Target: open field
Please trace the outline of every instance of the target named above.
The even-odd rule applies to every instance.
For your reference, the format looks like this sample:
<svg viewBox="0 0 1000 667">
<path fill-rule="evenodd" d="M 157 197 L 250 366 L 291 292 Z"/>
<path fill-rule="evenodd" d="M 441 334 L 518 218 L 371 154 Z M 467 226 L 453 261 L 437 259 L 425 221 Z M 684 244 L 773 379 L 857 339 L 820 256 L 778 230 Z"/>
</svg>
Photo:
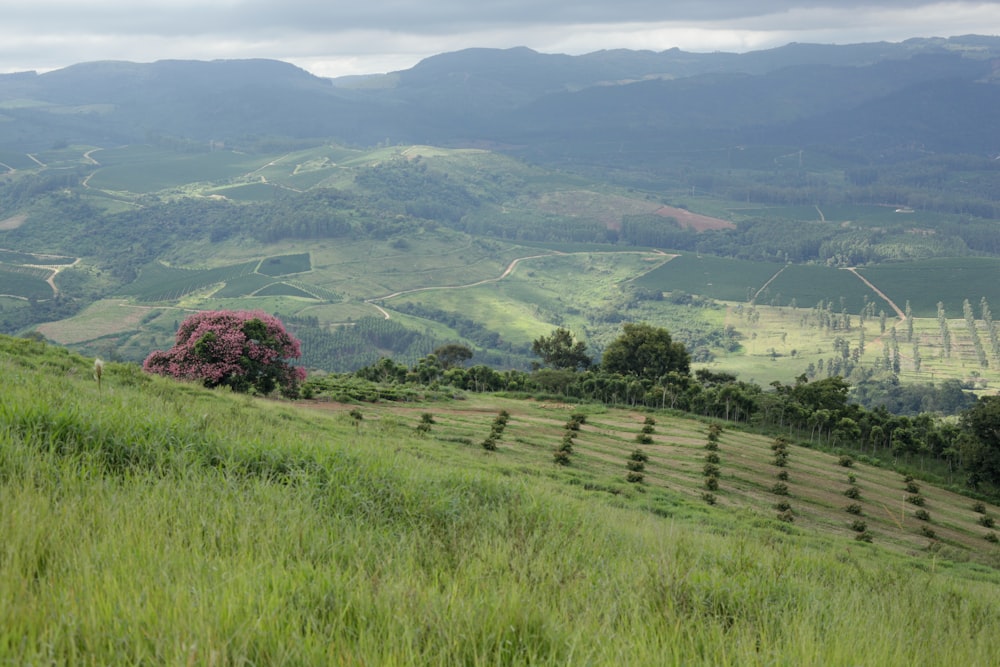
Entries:
<svg viewBox="0 0 1000 667">
<path fill-rule="evenodd" d="M 11 664 L 90 661 L 103 664 L 156 663 L 574 665 L 667 664 L 683 665 L 991 664 L 1000 651 L 997 634 L 1000 548 L 983 537 L 996 531 L 981 524 L 1000 510 L 916 480 L 923 506 L 908 504 L 903 475 L 859 462 L 846 468 L 836 456 L 792 443 L 786 467 L 773 466 L 770 439 L 729 429 L 719 437 L 719 485 L 712 506 L 703 499 L 707 424 L 671 414 L 481 396 L 403 405 L 272 402 L 145 376 L 132 365 L 107 364 L 101 390 L 91 378 L 92 361 L 29 341 L 0 338 L 0 372 L 8 380 L 0 413 L 0 496 L 6 558 L 0 560 L 0 655 Z M 574 413 L 584 414 L 567 466 L 555 465 L 552 455 Z M 638 446 L 648 455 L 641 483 L 626 482 L 626 463 Z M 480 447 L 502 409 L 510 414 L 494 453 Z M 647 416 L 655 420 L 648 445 L 635 442 Z M 787 471 L 787 495 L 774 494 L 776 475 Z"/>
</svg>

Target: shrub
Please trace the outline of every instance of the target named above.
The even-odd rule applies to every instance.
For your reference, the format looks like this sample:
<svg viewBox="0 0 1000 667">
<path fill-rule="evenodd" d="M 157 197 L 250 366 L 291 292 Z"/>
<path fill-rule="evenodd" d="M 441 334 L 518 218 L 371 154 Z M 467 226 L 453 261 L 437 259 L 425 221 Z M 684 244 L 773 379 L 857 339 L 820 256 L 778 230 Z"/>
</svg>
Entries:
<svg viewBox="0 0 1000 667">
<path fill-rule="evenodd" d="M 422 413 L 421 418 L 421 423 L 432 425 L 436 423 L 436 422 L 432 413 Z"/>
<path fill-rule="evenodd" d="M 497 448 L 497 442 L 495 438 L 491 436 L 485 439 L 481 444 L 483 448 L 488 451 L 495 451 Z"/>
<path fill-rule="evenodd" d="M 553 455 L 554 462 L 559 465 L 565 466 L 570 464 L 570 452 L 560 449 L 555 451 Z"/>
<path fill-rule="evenodd" d="M 904 483 L 909 483 L 914 481 L 914 477 L 908 474 L 904 476 Z"/>
<path fill-rule="evenodd" d="M 581 425 L 585 423 L 588 415 L 581 413 L 573 413 L 570 418 L 571 421 Z"/>
<path fill-rule="evenodd" d="M 914 516 L 918 519 L 924 521 L 930 521 L 930 515 L 926 510 L 922 509 L 915 510 Z"/>
<path fill-rule="evenodd" d="M 777 473 L 776 478 L 782 481 L 787 481 L 789 478 L 789 473 L 786 469 L 782 469 Z"/>
<path fill-rule="evenodd" d="M 710 505 L 714 505 L 718 502 L 716 496 L 712 493 L 707 491 L 702 493 L 701 497 L 704 501 Z"/>
<path fill-rule="evenodd" d="M 580 427 L 580 423 L 575 421 L 568 421 L 563 427 L 569 431 L 579 431 Z"/>
<path fill-rule="evenodd" d="M 789 494 L 789 490 L 788 485 L 782 482 L 778 482 L 771 488 L 771 492 L 776 495 L 786 496 Z"/>
<path fill-rule="evenodd" d="M 925 526 L 921 526 L 921 533 L 926 537 L 933 539 L 937 539 L 936 532 L 928 526 L 924 525 Z"/>
<path fill-rule="evenodd" d="M 986 514 L 986 505 L 982 502 L 975 502 L 972 507 L 973 511 L 982 514 Z"/>
<path fill-rule="evenodd" d="M 792 511 L 789 509 L 778 514 L 777 518 L 782 521 L 789 522 L 789 523 L 794 521 L 794 516 Z"/>
<path fill-rule="evenodd" d="M 711 491 L 716 491 L 719 487 L 719 482 L 717 477 L 713 476 L 710 476 L 705 478 L 704 484 L 706 488 Z"/>
<path fill-rule="evenodd" d="M 985 535 L 983 538 L 992 543 L 996 543 L 1000 542 L 1000 538 L 995 533 L 991 532 Z"/>
<path fill-rule="evenodd" d="M 845 455 L 841 455 L 838 460 L 839 465 L 846 467 L 852 467 L 854 462 L 852 457 Z"/>
<path fill-rule="evenodd" d="M 713 452 L 709 452 L 709 453 L 705 455 L 704 460 L 708 463 L 717 464 L 721 461 L 720 457 L 717 453 Z"/>
<path fill-rule="evenodd" d="M 787 511 L 791 509 L 790 503 L 786 500 L 782 500 L 775 504 L 775 509 L 780 512 Z"/>
<path fill-rule="evenodd" d="M 778 467 L 785 467 L 787 464 L 787 455 L 783 454 L 779 454 L 774 457 L 773 464 Z"/>
<path fill-rule="evenodd" d="M 567 454 L 572 454 L 573 448 L 572 441 L 568 441 L 564 440 L 560 445 L 557 450 L 558 451 L 563 452 Z"/>
<path fill-rule="evenodd" d="M 844 491 L 844 495 L 849 498 L 854 499 L 859 499 L 861 495 L 859 487 L 855 486 L 851 486 Z"/>
<path fill-rule="evenodd" d="M 641 427 L 641 432 L 646 434 L 650 434 L 654 433 L 655 429 L 652 425 L 646 424 Z"/>
<path fill-rule="evenodd" d="M 649 434 L 641 433 L 636 436 L 635 440 L 641 444 L 653 444 L 653 439 Z"/>
<path fill-rule="evenodd" d="M 852 521 L 850 528 L 856 532 L 862 533 L 867 530 L 867 526 L 866 521 L 859 519 Z"/>
<path fill-rule="evenodd" d="M 995 522 L 993 517 L 988 515 L 984 514 L 978 520 L 979 525 L 990 528 L 994 527 Z"/>
<path fill-rule="evenodd" d="M 918 494 L 907 496 L 906 501 L 911 504 L 922 507 L 926 502 L 924 497 Z"/>
<path fill-rule="evenodd" d="M 718 451 L 719 447 L 718 443 L 714 441 L 708 441 L 704 446 L 705 449 L 711 451 Z"/>
<path fill-rule="evenodd" d="M 656 420 L 651 416 L 646 416 L 644 420 L 644 425 L 653 426 L 657 425 L 656 424 Z"/>
<path fill-rule="evenodd" d="M 280 320 L 261 311 L 222 311 L 198 312 L 186 318 L 178 328 L 175 345 L 168 351 L 153 351 L 144 361 L 143 368 L 148 372 L 175 378 L 200 381 L 207 387 L 227 386 L 238 392 L 254 391 L 266 395 L 277 389 L 287 396 L 297 396 L 298 386 L 306 377 L 305 369 L 291 366 L 286 360 L 301 357 L 300 342 L 286 331 Z"/>
<path fill-rule="evenodd" d="M 913 482 L 908 482 L 905 487 L 906 491 L 912 494 L 918 494 L 920 490 L 920 486 Z"/>
<path fill-rule="evenodd" d="M 860 532 L 855 535 L 855 540 L 870 543 L 873 541 L 873 536 L 870 532 L 866 531 L 864 532 Z"/>
<path fill-rule="evenodd" d="M 703 468 L 703 472 L 704 476 L 709 477 L 718 477 L 720 472 L 720 468 L 716 465 L 711 463 L 706 463 Z"/>
<path fill-rule="evenodd" d="M 717 441 L 721 435 L 723 429 L 720 425 L 716 424 L 710 424 L 708 430 L 708 440 L 713 441 Z"/>
<path fill-rule="evenodd" d="M 853 503 L 848 505 L 844 508 L 846 512 L 855 515 L 861 515 L 863 510 L 861 505 L 857 503 Z"/>
<path fill-rule="evenodd" d="M 630 458 L 631 460 L 636 461 L 647 462 L 649 459 L 648 455 L 640 449 L 637 448 L 631 453 Z"/>
<path fill-rule="evenodd" d="M 643 462 L 639 461 L 628 460 L 626 463 L 627 468 L 632 471 L 641 472 L 645 470 L 645 465 Z"/>
<path fill-rule="evenodd" d="M 416 430 L 422 435 L 427 434 L 431 429 L 431 425 L 425 422 L 417 423 Z"/>
<path fill-rule="evenodd" d="M 629 471 L 626 476 L 626 481 L 630 483 L 642 483 L 644 479 L 644 475 L 640 472 L 634 471 Z"/>
<path fill-rule="evenodd" d="M 847 479 L 849 484 L 853 485 L 856 484 L 857 479 L 855 475 L 851 474 L 848 474 Z"/>
</svg>

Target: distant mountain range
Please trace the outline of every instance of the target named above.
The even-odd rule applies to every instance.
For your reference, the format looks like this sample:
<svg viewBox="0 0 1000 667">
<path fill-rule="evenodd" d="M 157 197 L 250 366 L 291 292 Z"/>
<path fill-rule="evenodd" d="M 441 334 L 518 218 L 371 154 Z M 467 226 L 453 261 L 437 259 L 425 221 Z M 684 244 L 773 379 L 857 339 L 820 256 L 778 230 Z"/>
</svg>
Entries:
<svg viewBox="0 0 1000 667">
<path fill-rule="evenodd" d="M 540 159 L 620 159 L 636 151 L 754 144 L 829 145 L 864 156 L 908 147 L 950 153 L 1000 155 L 1000 37 L 968 36 L 840 46 L 801 44 L 743 54 L 613 50 L 578 56 L 540 54 L 529 49 L 473 49 L 430 57 L 408 70 L 381 75 L 325 80 L 286 63 L 264 60 L 222 61 L 99 62 L 80 64 L 53 72 L 0 75 L 0 150 L 39 151 L 57 142 L 103 146 L 167 139 L 197 143 L 326 138 L 354 145 L 394 142 L 489 146 L 517 150 Z"/>
</svg>

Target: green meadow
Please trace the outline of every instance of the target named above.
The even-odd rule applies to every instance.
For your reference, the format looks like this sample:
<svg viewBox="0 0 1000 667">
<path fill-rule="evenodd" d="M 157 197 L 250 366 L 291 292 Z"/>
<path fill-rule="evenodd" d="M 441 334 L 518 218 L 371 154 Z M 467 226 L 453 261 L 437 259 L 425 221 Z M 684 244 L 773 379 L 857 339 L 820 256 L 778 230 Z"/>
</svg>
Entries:
<svg viewBox="0 0 1000 667">
<path fill-rule="evenodd" d="M 404 405 L 273 402 L 146 376 L 133 365 L 107 364 L 100 387 L 92 378 L 92 360 L 31 341 L 0 338 L 0 372 L 5 386 L 0 411 L 0 531 L 0 661 L 7 664 L 778 665 L 991 665 L 1000 654 L 998 548 L 985 539 L 971 500 L 920 482 L 930 520 L 920 520 L 901 502 L 903 479 L 897 472 L 860 463 L 848 471 L 833 456 L 794 443 L 790 448 L 788 495 L 775 496 L 768 439 L 727 429 L 718 441 L 721 473 L 714 506 L 704 501 L 701 471 L 707 424 L 675 415 L 482 396 Z M 626 482 L 626 467 L 645 416 L 653 419 L 644 481 Z M 555 465 L 552 454 L 570 416 L 583 416 L 568 466 Z M 478 446 L 501 409 L 511 415 L 495 452 Z M 844 512 L 848 472 L 855 474 L 861 515 Z M 859 519 L 872 542 L 855 539 Z M 774 509 L 784 498 L 791 514 Z"/>
</svg>

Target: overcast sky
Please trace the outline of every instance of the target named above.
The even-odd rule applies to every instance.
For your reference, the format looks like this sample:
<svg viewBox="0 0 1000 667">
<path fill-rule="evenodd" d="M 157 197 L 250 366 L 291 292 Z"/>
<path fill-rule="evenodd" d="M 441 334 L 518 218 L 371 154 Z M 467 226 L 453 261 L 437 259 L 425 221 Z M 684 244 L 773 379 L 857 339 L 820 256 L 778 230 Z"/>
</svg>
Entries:
<svg viewBox="0 0 1000 667">
<path fill-rule="evenodd" d="M 945 2 L 905 0 L 603 0 L 0 0 L 0 72 L 55 69 L 79 62 L 99 60 L 151 61 L 167 59 L 268 58 L 288 61 L 324 77 L 407 69 L 426 56 L 466 48 L 527 46 L 542 52 L 578 54 L 609 48 L 665 50 L 675 46 L 688 51 L 747 51 L 783 45 L 790 42 L 849 43 L 970 34 L 1000 35 L 1000 0 Z"/>
</svg>

